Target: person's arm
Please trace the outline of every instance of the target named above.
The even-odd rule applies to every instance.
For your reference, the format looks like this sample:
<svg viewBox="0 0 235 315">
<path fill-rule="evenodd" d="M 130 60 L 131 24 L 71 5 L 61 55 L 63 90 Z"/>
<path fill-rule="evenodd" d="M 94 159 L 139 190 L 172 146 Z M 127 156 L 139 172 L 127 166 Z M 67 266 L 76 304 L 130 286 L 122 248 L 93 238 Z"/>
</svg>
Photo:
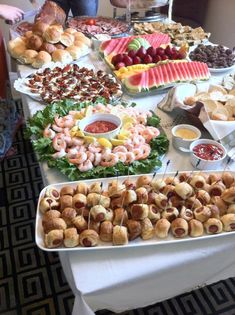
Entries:
<svg viewBox="0 0 235 315">
<path fill-rule="evenodd" d="M 23 17 L 24 12 L 19 8 L 16 7 L 3 4 L 0 4 L 0 18 L 1 18 L 5 20 L 10 21 L 12 23 L 14 23 L 20 21 Z"/>
</svg>

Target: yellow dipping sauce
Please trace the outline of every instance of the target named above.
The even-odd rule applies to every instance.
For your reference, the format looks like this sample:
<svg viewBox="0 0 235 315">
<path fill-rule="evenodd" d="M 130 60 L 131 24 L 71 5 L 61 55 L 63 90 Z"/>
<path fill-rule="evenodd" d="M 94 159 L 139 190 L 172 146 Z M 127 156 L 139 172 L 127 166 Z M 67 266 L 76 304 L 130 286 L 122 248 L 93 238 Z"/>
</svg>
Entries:
<svg viewBox="0 0 235 315">
<path fill-rule="evenodd" d="M 182 138 L 182 139 L 191 140 L 197 138 L 198 134 L 194 131 L 186 128 L 180 128 L 176 130 L 175 133 L 176 136 Z"/>
</svg>

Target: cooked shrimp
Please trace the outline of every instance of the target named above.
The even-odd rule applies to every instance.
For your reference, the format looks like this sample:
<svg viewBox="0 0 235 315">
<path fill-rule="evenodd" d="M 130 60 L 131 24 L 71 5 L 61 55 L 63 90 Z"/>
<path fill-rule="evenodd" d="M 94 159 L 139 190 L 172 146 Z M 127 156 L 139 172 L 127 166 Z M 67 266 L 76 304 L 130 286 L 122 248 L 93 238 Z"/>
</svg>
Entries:
<svg viewBox="0 0 235 315">
<path fill-rule="evenodd" d="M 69 162 L 73 164 L 77 164 L 78 165 L 84 163 L 87 159 L 87 154 L 84 152 L 78 152 L 78 153 L 75 158 L 69 159 Z"/>
<path fill-rule="evenodd" d="M 72 139 L 72 145 L 77 146 L 83 145 L 84 144 L 84 140 L 82 138 L 74 137 Z"/>
<path fill-rule="evenodd" d="M 98 143 L 91 143 L 93 144 L 89 144 L 88 149 L 89 151 L 93 153 L 97 153 L 101 152 L 102 148 L 101 147 Z"/>
<path fill-rule="evenodd" d="M 91 151 L 86 151 L 87 156 L 87 160 L 89 160 L 93 163 L 95 159 L 95 153 L 89 152 Z"/>
<path fill-rule="evenodd" d="M 102 155 L 101 153 L 96 153 L 94 154 L 95 156 L 94 162 L 93 162 L 95 166 L 99 165 L 101 161 Z"/>
<path fill-rule="evenodd" d="M 127 152 L 127 148 L 125 146 L 119 145 L 120 146 L 116 146 L 112 151 L 114 153 L 121 152 L 126 153 Z"/>
<path fill-rule="evenodd" d="M 126 155 L 126 159 L 125 164 L 132 164 L 130 163 L 134 162 L 135 158 L 135 156 L 133 152 L 127 152 Z"/>
<path fill-rule="evenodd" d="M 53 154 L 52 153 L 52 158 L 57 159 L 57 158 L 61 158 L 67 155 L 66 154 L 66 153 L 64 149 L 62 149 L 62 150 L 57 152 Z"/>
<path fill-rule="evenodd" d="M 142 145 L 141 148 L 141 149 L 143 153 L 142 154 L 142 158 L 140 159 L 146 159 L 149 155 L 151 151 L 151 149 L 149 145 L 147 144 L 146 145 Z"/>
<path fill-rule="evenodd" d="M 139 124 L 144 124 L 145 126 L 147 122 L 147 118 L 146 115 L 142 114 L 140 115 L 139 115 L 136 117 L 137 121 Z"/>
<path fill-rule="evenodd" d="M 145 139 L 145 140 L 148 144 L 154 137 L 153 131 L 152 133 L 151 130 L 147 129 L 142 133 L 142 135 Z"/>
<path fill-rule="evenodd" d="M 106 167 L 115 166 L 113 165 L 117 164 L 118 160 L 118 156 L 117 158 L 116 154 L 112 153 L 107 154 L 103 155 L 101 160 L 100 165 Z"/>
<path fill-rule="evenodd" d="M 143 136 L 139 135 L 135 137 L 132 139 L 132 141 L 135 147 L 136 146 L 140 146 L 146 143 L 145 138 Z"/>
<path fill-rule="evenodd" d="M 118 160 L 122 162 L 123 163 L 125 163 L 126 159 L 126 153 L 122 152 L 117 152 L 115 153 L 118 158 Z"/>
<path fill-rule="evenodd" d="M 53 139 L 54 138 L 56 134 L 55 131 L 50 128 L 51 126 L 51 124 L 48 124 L 50 125 L 46 125 L 48 126 L 44 129 L 43 134 L 44 137 L 47 138 Z"/>
<path fill-rule="evenodd" d="M 155 127 L 151 126 L 148 126 L 147 129 L 151 131 L 155 138 L 156 137 L 160 134 L 160 133 L 159 129 Z"/>
<path fill-rule="evenodd" d="M 77 155 L 79 152 L 77 147 L 74 147 L 67 150 L 67 157 L 70 159 L 75 159 Z"/>
<path fill-rule="evenodd" d="M 59 127 L 55 124 L 53 124 L 52 127 L 53 130 L 59 133 L 62 133 L 63 132 L 63 128 Z"/>
<path fill-rule="evenodd" d="M 75 122 L 72 115 L 67 115 L 63 117 L 56 116 L 54 120 L 57 126 L 63 128 L 72 128 L 74 126 Z"/>
<path fill-rule="evenodd" d="M 64 140 L 64 135 L 61 133 L 59 133 L 53 138 L 52 143 L 53 148 L 57 151 L 61 151 L 63 149 L 65 150 L 67 145 L 65 139 Z"/>
<path fill-rule="evenodd" d="M 90 160 L 86 160 L 86 161 L 78 166 L 78 168 L 81 172 L 85 172 L 91 170 L 93 167 L 93 165 L 91 161 Z"/>
<path fill-rule="evenodd" d="M 136 149 L 132 149 L 134 150 L 132 151 L 135 156 L 135 160 L 139 160 L 142 159 L 143 153 L 143 151 L 139 148 L 134 148 Z"/>
</svg>

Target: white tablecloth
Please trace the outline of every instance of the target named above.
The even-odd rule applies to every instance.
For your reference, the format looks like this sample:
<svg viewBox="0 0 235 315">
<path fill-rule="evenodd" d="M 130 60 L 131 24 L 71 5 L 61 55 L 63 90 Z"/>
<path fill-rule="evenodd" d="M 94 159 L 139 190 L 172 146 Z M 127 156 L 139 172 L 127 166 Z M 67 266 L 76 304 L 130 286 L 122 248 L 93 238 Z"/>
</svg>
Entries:
<svg viewBox="0 0 235 315">
<path fill-rule="evenodd" d="M 187 242 L 172 245 L 168 244 L 137 248 L 127 248 L 103 250 L 89 249 L 88 251 L 64 252 L 59 253 L 64 272 L 75 296 L 73 315 L 93 315 L 94 311 L 106 308 L 117 312 L 146 306 L 207 284 L 215 282 L 235 275 L 235 235 L 226 234 L 212 239 L 197 239 Z M 189 161 L 188 154 L 177 151 L 170 145 L 169 151 L 163 159 L 163 166 L 169 158 L 171 162 L 167 171 L 191 170 L 192 166 Z M 40 163 L 44 185 L 67 181 L 67 178 L 55 170 L 49 169 L 45 163 Z M 155 109 L 159 101 L 163 98 L 163 94 L 133 99 L 143 110 Z M 171 126 L 187 119 L 180 114 L 175 113 L 170 116 L 161 112 L 162 124 L 169 137 Z M 26 96 L 22 96 L 25 115 L 29 117 L 44 106 Z M 19 65 L 19 73 L 23 78 L 33 70 L 28 67 Z M 86 57 L 84 62 L 94 62 L 97 68 L 103 67 L 102 63 Z M 230 170 L 235 170 L 235 163 L 229 165 Z"/>
</svg>

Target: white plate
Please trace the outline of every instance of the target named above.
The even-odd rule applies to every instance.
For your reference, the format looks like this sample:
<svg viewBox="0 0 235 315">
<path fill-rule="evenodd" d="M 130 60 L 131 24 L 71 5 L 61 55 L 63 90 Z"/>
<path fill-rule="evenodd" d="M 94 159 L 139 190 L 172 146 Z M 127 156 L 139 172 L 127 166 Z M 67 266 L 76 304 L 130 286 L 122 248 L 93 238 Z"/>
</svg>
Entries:
<svg viewBox="0 0 235 315">
<path fill-rule="evenodd" d="M 174 238 L 171 234 L 165 239 L 153 238 L 149 240 L 142 240 L 140 237 L 130 242 L 126 245 L 115 246 L 108 242 L 104 242 L 100 241 L 98 247 L 82 247 L 80 246 L 72 248 L 67 248 L 63 247 L 57 248 L 46 248 L 44 242 L 44 234 L 42 226 L 42 216 L 43 216 L 39 210 L 39 204 L 38 202 L 36 216 L 35 237 L 36 243 L 39 248 L 45 251 L 82 251 L 114 249 L 121 249 L 145 246 L 152 246 L 165 245 L 174 243 L 193 242 L 197 240 L 207 239 L 228 236 L 235 236 L 235 231 L 231 232 L 223 232 L 219 234 L 215 234 L 211 235 L 204 234 L 203 236 L 195 238 L 187 237 L 180 239 Z M 75 182 L 68 182 L 55 184 L 47 186 L 41 191 L 40 195 L 38 200 L 40 201 L 43 197 L 47 187 L 54 187 L 59 190 L 64 186 L 68 185 L 74 187 L 78 184 L 79 180 Z M 113 180 L 117 180 L 117 178 L 111 178 L 97 179 L 87 180 L 86 183 L 91 184 L 95 182 L 103 182 L 103 189 L 107 188 L 108 183 Z M 125 176 L 119 176 L 119 182 L 123 182 L 127 178 L 134 181 L 141 175 L 134 175 L 129 177 Z M 221 175 L 222 171 L 203 171 L 208 174 L 213 173 L 217 173 Z M 163 174 L 157 174 L 155 178 L 162 178 Z M 166 176 L 174 176 L 176 173 L 167 173 Z M 231 172 L 234 176 L 235 176 L 235 172 Z M 151 176 L 154 174 L 146 174 Z M 178 172 L 181 173 L 186 173 L 184 172 Z"/>
<path fill-rule="evenodd" d="M 221 73 L 233 70 L 235 68 L 235 64 L 229 67 L 223 68 L 208 68 L 211 73 Z"/>
</svg>

